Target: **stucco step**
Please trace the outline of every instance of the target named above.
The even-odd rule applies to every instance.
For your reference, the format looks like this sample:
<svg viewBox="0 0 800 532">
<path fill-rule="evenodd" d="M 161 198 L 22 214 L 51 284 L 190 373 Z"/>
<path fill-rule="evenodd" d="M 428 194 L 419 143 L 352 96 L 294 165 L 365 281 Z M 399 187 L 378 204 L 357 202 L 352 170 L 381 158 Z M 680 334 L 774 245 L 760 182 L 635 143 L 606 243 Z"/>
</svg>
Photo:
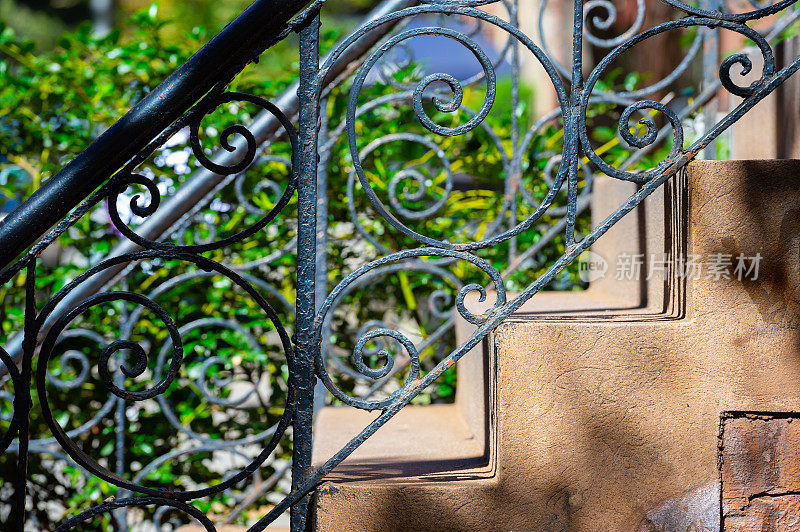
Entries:
<svg viewBox="0 0 800 532">
<path fill-rule="evenodd" d="M 388 481 L 413 479 L 417 481 L 433 480 L 457 471 L 480 471 L 488 466 L 487 443 L 483 435 L 473 433 L 455 405 L 430 405 L 426 406 L 411 406 L 402 410 L 340 465 L 327 479 L 336 482 L 356 482 L 372 480 Z M 328 407 L 321 410 L 316 424 L 313 463 L 316 468 L 334 454 L 378 416 L 379 412 L 372 413 L 347 407 Z"/>
<path fill-rule="evenodd" d="M 495 393 L 488 376 L 495 371 L 488 339 L 459 361 L 457 395 L 455 405 L 414 406 L 405 408 L 330 475 L 315 497 L 315 525 L 317 530 L 333 531 L 432 530 L 492 530 L 491 523 L 503 523 L 509 518 L 497 480 L 497 443 L 496 424 L 489 421 L 490 413 L 495 410 Z M 611 276 L 595 282 L 590 290 L 570 293 L 545 292 L 537 296 L 537 309 L 553 313 L 583 312 L 605 315 L 611 312 L 640 310 L 645 296 L 641 281 L 617 281 Z M 319 466 L 378 415 L 346 407 L 322 409 L 315 432 L 314 463 Z M 595 250 L 603 256 L 612 257 L 621 253 L 644 254 L 648 243 L 642 234 L 646 212 L 640 208 L 613 229 Z M 636 190 L 632 183 L 600 178 L 595 185 L 597 191 L 592 209 L 595 219 L 600 220 Z M 472 325 L 460 320 L 456 324 L 457 341 L 463 341 L 472 331 Z M 477 301 L 469 301 L 470 308 L 481 306 Z"/>
<path fill-rule="evenodd" d="M 458 409 L 482 412 L 491 423 L 487 430 L 491 476 L 460 475 L 457 471 L 426 482 L 397 476 L 392 482 L 333 479 L 320 490 L 315 501 L 317 531 L 451 530 L 718 530 L 720 520 L 718 453 L 720 417 L 726 411 L 800 411 L 800 161 L 697 162 L 661 199 L 669 216 L 662 223 L 662 250 L 676 253 L 763 256 L 759 279 L 665 278 L 655 292 L 647 285 L 645 301 L 640 306 L 592 289 L 580 294 L 542 293 L 501 325 L 482 347 L 459 362 Z M 399 436 L 385 452 L 396 452 L 408 443 Z M 461 322 L 459 337 L 469 333 L 469 327 Z M 470 401 L 488 390 L 486 401 Z M 436 444 L 429 432 L 425 441 Z"/>
</svg>

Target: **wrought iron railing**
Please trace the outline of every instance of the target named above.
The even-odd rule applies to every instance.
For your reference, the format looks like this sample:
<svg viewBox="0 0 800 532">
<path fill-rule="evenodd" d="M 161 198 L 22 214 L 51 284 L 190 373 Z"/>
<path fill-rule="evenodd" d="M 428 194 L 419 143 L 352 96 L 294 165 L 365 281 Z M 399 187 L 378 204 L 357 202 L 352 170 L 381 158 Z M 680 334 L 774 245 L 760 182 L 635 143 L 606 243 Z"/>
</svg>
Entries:
<svg viewBox="0 0 800 532">
<path fill-rule="evenodd" d="M 63 520 L 57 530 L 81 529 L 100 515 L 113 515 L 116 528 L 125 530 L 131 510 L 148 506 L 158 528 L 175 510 L 215 531 L 199 502 L 229 492 L 235 503 L 229 522 L 291 472 L 290 491 L 249 528 L 260 531 L 290 508 L 293 531 L 307 528 L 309 495 L 325 476 L 406 405 L 447 372 L 503 320 L 549 284 L 606 231 L 702 151 L 713 157 L 713 141 L 800 67 L 800 57 L 779 69 L 771 46 L 800 15 L 791 0 L 734 13 L 716 1 L 700 8 L 669 0 L 681 17 L 644 29 L 646 6 L 640 1 L 630 27 L 613 36 L 617 14 L 611 1 L 574 2 L 572 64 L 564 64 L 520 30 L 517 0 L 386 0 L 357 30 L 320 55 L 319 14 L 325 3 L 290 0 L 260 0 L 0 224 L 2 283 L 19 282 L 25 289 L 24 328 L 3 344 L 4 396 L 13 406 L 6 417 L 0 448 L 15 464 L 9 527 L 24 528 L 29 457 L 46 454 L 56 463 L 75 463 L 83 477 L 100 479 L 118 488 L 116 498 Z M 53 294 L 39 294 L 36 281 L 41 252 L 104 202 L 119 238 L 115 248 Z M 352 324 L 353 311 L 342 318 L 341 305 L 387 276 L 421 273 L 427 306 L 414 337 L 395 320 L 380 318 Z M 299 37 L 299 80 L 276 98 L 225 91 L 231 80 L 268 47 L 294 33 Z M 645 41 L 672 30 L 691 37 L 676 67 L 658 79 L 617 90 L 607 76 L 625 53 Z M 328 391 L 335 402 L 382 413 L 320 468 L 311 468 L 313 414 Z M 282 351 L 287 371 L 282 389 L 264 389 L 271 372 L 282 372 L 273 359 L 256 359 L 254 372 L 233 368 L 228 379 L 216 370 L 228 361 L 211 352 L 192 359 L 193 373 L 186 372 L 189 338 L 204 328 L 224 329 L 240 335 L 249 351 Z M 160 302 L 178 286 L 201 281 L 223 282 L 250 306 L 248 319 L 210 315 L 179 320 Z M 177 435 L 172 451 L 134 469 L 125 453 L 131 409 L 158 408 Z M 188 145 L 200 168 L 165 200 L 155 178 L 140 170 L 148 159 L 188 130 Z M 213 485 L 160 485 L 147 480 L 165 464 L 219 451 L 239 458 Z M 462 78 L 417 67 L 409 42 L 426 37 L 456 41 L 474 61 L 477 71 Z M 637 183 L 639 190 L 596 228 L 581 228 L 581 215 L 588 207 L 594 173 Z M 555 93 L 558 108 L 528 125 L 520 113 L 521 67 L 526 60 L 540 64 Z M 213 435 L 177 415 L 172 401 L 186 400 L 175 391 L 192 388 L 200 400 L 218 406 L 228 421 L 260 428 Z M 187 238 L 214 206 L 212 199 L 231 187 L 252 222 L 244 229 Z M 219 134 L 221 148 L 211 156 L 201 141 L 203 119 L 217 109 L 239 102 L 261 109 L 250 126 L 234 125 Z M 328 257 L 334 247 L 327 207 L 337 197 L 347 206 L 350 217 L 344 248 L 356 247 L 360 256 L 340 270 L 329 271 Z M 753 65 L 748 55 L 736 54 L 720 59 L 717 45 L 720 31 L 739 33 L 763 57 L 763 69 L 750 84 L 738 78 L 737 65 L 747 74 Z M 281 242 L 254 261 L 235 263 L 227 252 L 250 242 L 278 223 L 285 227 Z M 496 212 L 458 218 L 457 191 L 486 191 Z M 277 268 L 288 255 L 296 266 L 296 301 L 258 274 Z M 120 315 L 119 337 L 111 342 L 88 326 L 85 318 L 102 307 Z M 85 386 L 106 390 L 91 414 L 69 411 L 69 391 Z M 253 174 L 276 165 L 288 168 L 282 181 L 259 176 L 258 185 L 273 192 L 268 209 L 252 204 Z M 480 176 L 490 165 L 478 156 L 467 173 L 455 168 L 476 145 L 497 150 L 491 176 Z M 86 439 L 110 426 L 114 450 L 104 457 Z M 718 121 L 712 101 L 723 92 L 743 99 Z M 455 346 L 451 331 L 457 318 L 476 326 L 468 341 Z M 176 272 L 153 289 L 137 271 L 152 272 L 154 265 Z M 706 124 L 693 140 L 683 133 L 686 118 L 703 112 Z M 475 315 L 466 302 L 470 292 L 492 303 L 487 312 Z M 33 389 L 48 437 L 30 425 Z M 595 130 L 614 122 L 617 135 L 598 148 Z M 564 252 L 542 265 L 544 248 L 559 238 Z M 78 340 L 99 345 L 92 358 L 69 345 Z M 478 41 L 503 34 L 494 57 Z M 290 444 L 292 463 L 275 461 L 276 449 Z M 59 377 L 54 366 L 78 368 L 70 381 Z M 611 163 L 603 157 L 611 144 L 623 151 Z M 583 61 L 588 46 L 601 58 L 592 66 Z M 144 320 L 152 330 L 143 342 L 136 330 Z M 145 203 L 129 190 L 143 187 L 150 198 Z M 675 91 L 681 82 L 694 88 L 689 97 Z M 525 284 L 513 298 L 506 292 L 513 282 Z M 404 126 L 387 132 L 382 123 Z"/>
</svg>

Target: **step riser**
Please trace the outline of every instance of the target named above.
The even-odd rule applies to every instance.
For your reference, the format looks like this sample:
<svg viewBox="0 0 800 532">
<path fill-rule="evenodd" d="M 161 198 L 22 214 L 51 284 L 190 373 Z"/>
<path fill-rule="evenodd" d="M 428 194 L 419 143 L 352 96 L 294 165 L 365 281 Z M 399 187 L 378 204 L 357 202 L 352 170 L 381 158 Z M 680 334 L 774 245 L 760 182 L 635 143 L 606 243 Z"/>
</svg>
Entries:
<svg viewBox="0 0 800 532">
<path fill-rule="evenodd" d="M 488 439 L 497 474 L 490 478 L 453 474 L 452 481 L 418 481 L 394 484 L 343 482 L 330 485 L 317 496 L 317 530 L 576 530 L 581 531 L 718 530 L 720 521 L 720 416 L 729 411 L 800 411 L 800 194 L 800 161 L 699 162 L 660 199 L 667 217 L 662 236 L 663 250 L 700 256 L 705 264 L 711 254 L 762 256 L 758 279 L 680 279 L 672 274 L 648 284 L 645 306 L 613 313 L 576 312 L 550 316 L 534 313 L 556 299 L 563 308 L 563 297 L 541 294 L 494 333 L 488 352 L 496 371 L 488 403 L 496 434 Z M 596 303 L 589 291 L 571 296 L 573 309 L 587 308 Z M 660 248 L 657 239 L 649 249 Z"/>
</svg>

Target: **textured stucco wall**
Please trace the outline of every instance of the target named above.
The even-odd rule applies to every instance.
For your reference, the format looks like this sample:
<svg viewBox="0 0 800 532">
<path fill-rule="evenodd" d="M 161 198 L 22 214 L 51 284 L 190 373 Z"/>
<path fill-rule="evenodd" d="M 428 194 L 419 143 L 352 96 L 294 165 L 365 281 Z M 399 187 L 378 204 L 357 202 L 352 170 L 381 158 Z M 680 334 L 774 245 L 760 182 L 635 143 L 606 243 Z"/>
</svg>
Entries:
<svg viewBox="0 0 800 532">
<path fill-rule="evenodd" d="M 317 498 L 318 530 L 577 530 L 582 531 L 717 530 L 719 525 L 718 449 L 721 412 L 735 410 L 764 411 L 800 411 L 800 178 L 800 161 L 695 162 L 687 174 L 688 191 L 678 187 L 667 197 L 666 250 L 706 256 L 716 253 L 763 257 L 758 280 L 697 279 L 684 282 L 671 277 L 662 282 L 663 304 L 608 313 L 529 313 L 510 318 L 494 335 L 492 352 L 497 369 L 493 416 L 497 431 L 491 444 L 496 473 L 489 478 L 460 474 L 447 481 L 384 484 L 341 481 L 327 487 Z"/>
</svg>

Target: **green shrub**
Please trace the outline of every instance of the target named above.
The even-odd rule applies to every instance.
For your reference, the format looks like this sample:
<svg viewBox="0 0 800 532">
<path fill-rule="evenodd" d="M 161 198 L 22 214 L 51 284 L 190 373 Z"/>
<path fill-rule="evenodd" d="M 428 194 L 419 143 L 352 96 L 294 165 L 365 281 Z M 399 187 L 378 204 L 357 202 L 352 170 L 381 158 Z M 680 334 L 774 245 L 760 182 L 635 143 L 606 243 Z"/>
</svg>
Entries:
<svg viewBox="0 0 800 532">
<path fill-rule="evenodd" d="M 183 31 L 183 39 L 163 39 L 164 23 L 153 6 L 131 19 L 132 34 L 125 37 L 118 31 L 104 37 L 93 36 L 87 25 L 62 37 L 54 50 L 42 52 L 0 24 L 0 201 L 22 201 L 191 55 L 207 37 L 202 30 Z M 158 298 L 179 326 L 203 318 L 229 319 L 245 326 L 257 343 L 234 331 L 197 329 L 185 335 L 181 386 L 174 386 L 165 394 L 180 422 L 212 439 L 251 436 L 267 428 L 283 414 L 289 370 L 272 325 L 257 305 L 220 276 L 209 276 L 169 289 Z M 423 339 L 443 323 L 425 301 L 436 289 L 447 289 L 453 301 L 457 288 L 429 272 L 400 271 L 351 293 L 334 316 L 333 353 L 346 363 L 359 327 L 376 319 L 404 323 Z M 461 137 L 436 139 L 453 161 L 453 171 L 472 175 L 481 186 L 453 193 L 441 211 L 418 226 L 429 237 L 470 239 L 485 236 L 487 214 L 500 212 L 505 171 L 500 153 L 487 133 L 481 127 Z M 73 278 L 103 258 L 121 237 L 109 223 L 106 205 L 102 201 L 57 240 L 57 257 L 40 261 L 37 273 L 38 307 Z M 377 254 L 354 231 L 345 192 L 352 163 L 345 137 L 334 144 L 329 167 L 329 218 L 331 243 L 327 254 L 330 286 Z M 47 501 L 64 501 L 67 516 L 95 506 L 117 491 L 113 486 L 94 478 L 84 479 L 75 467 L 58 468 L 52 458 L 44 454 L 33 456 L 30 475 L 35 518 L 48 524 Z M 125 464 L 136 470 L 185 442 L 150 404 L 126 403 Z M 231 235 L 261 218 L 257 208 L 248 210 L 229 186 L 201 213 L 192 230 L 175 237 L 187 243 Z M 251 381 L 268 376 L 261 403 L 235 417 L 223 406 L 205 401 L 196 379 L 204 372 L 209 379 L 231 376 Z M 292 242 L 295 205 L 291 203 L 280 221 L 244 242 L 205 255 L 215 260 L 239 266 L 260 261 L 267 252 Z M 268 50 L 260 65 L 250 66 L 229 88 L 270 98 L 281 92 L 296 75 L 296 62 L 286 60 L 286 48 L 276 56 Z M 110 397 L 94 371 L 81 387 L 48 396 L 58 422 L 76 429 Z M 187 488 L 216 482 L 220 475 L 210 467 L 214 453 L 199 453 L 163 463 L 145 478 L 153 486 Z M 401 169 L 431 163 L 430 151 L 412 143 L 391 143 L 366 168 L 375 193 L 386 200 L 390 179 Z M 169 143 L 139 168 L 170 194 L 199 165 L 184 143 Z M 358 120 L 360 144 L 400 131 L 429 136 L 408 105 L 382 107 Z M 523 183 L 538 201 L 548 192 L 541 178 L 548 158 L 561 150 L 560 131 L 556 124 L 544 127 L 532 143 L 523 168 Z M 139 264 L 117 288 L 146 293 L 182 273 L 197 273 L 197 268 L 178 261 L 151 260 Z M 285 187 L 289 170 L 278 161 L 260 163 L 245 175 L 242 186 L 251 205 L 267 211 L 278 200 L 273 190 L 259 187 L 266 176 Z M 271 262 L 246 270 L 272 285 L 291 307 L 294 303 L 295 255 L 289 250 Z M 24 271 L 1 288 L 0 322 L 4 339 L 23 329 Z M 74 323 L 111 341 L 118 338 L 120 319 L 133 307 L 117 303 L 91 308 Z M 114 416 L 110 413 L 96 428 L 76 438 L 79 445 L 112 470 L 116 448 Z M 219 132 L 232 123 L 245 123 L 259 111 L 251 105 L 224 105 L 203 120 L 202 136 L 205 147 L 219 146 Z M 387 248 L 418 247 L 418 243 L 392 230 L 373 210 L 356 184 L 356 205 L 360 220 Z M 524 288 L 564 252 L 565 238 L 561 235 L 506 280 L 509 292 Z M 497 107 L 487 120 L 500 138 L 511 139 L 511 111 L 517 113 L 523 132 L 530 124 L 527 109 L 504 106 L 512 89 L 507 79 L 500 82 Z M 130 337 L 155 352 L 168 338 L 163 325 L 145 312 Z M 456 384 L 453 370 L 415 400 L 419 403 L 452 401 Z M 332 129 L 343 119 L 349 85 L 343 84 L 326 101 Z M 425 372 L 454 347 L 451 332 L 421 354 Z M 521 251 L 537 242 L 557 218 L 548 215 L 514 241 Z M 196 503 L 204 511 L 223 515 L 238 502 L 226 493 Z M 259 472 L 264 478 L 278 471 L 291 456 L 291 440 L 284 439 L 274 457 Z M 60 344 L 60 355 L 72 349 L 96 361 L 99 347 L 79 337 Z M 508 263 L 510 242 L 478 253 L 502 271 Z M 489 282 L 481 272 L 457 263 L 450 268 L 464 284 Z M 51 360 L 48 369 L 54 379 L 75 380 L 81 368 Z M 580 289 L 575 265 L 558 278 L 555 289 Z M 422 71 L 412 64 L 395 74 L 395 82 L 417 83 Z M 32 437 L 50 437 L 35 403 L 32 414 Z M 381 83 L 363 89 L 363 102 L 396 91 Z M 364 384 L 342 375 L 335 380 L 347 393 L 364 393 Z M 443 194 L 443 172 L 430 170 L 430 194 Z M 464 117 L 428 110 L 433 120 L 441 124 L 456 123 Z M 289 158 L 289 144 L 282 138 L 268 147 L 271 154 Z M 485 94 L 480 86 L 467 90 L 466 103 L 478 107 Z M 291 330 L 293 319 L 290 308 L 274 303 L 285 325 Z M 4 456 L 0 478 L 10 478 L 14 460 Z M 614 132 L 599 129 L 596 140 L 613 144 Z M 578 219 L 578 234 L 590 229 L 586 213 Z M 425 201 L 405 199 L 405 208 L 423 209 Z M 111 516 L 97 518 L 94 527 L 110 527 Z M 533 209 L 521 203 L 517 218 L 523 219 Z M 234 425 L 219 433 L 219 416 Z M 207 369 L 202 363 L 215 355 L 221 361 Z M 329 31 L 324 39 L 328 47 L 339 32 Z M 128 387 L 140 390 L 147 383 L 129 382 Z M 275 503 L 275 496 L 266 496 L 266 504 Z M 157 357 L 149 358 L 154 371 Z"/>
</svg>

